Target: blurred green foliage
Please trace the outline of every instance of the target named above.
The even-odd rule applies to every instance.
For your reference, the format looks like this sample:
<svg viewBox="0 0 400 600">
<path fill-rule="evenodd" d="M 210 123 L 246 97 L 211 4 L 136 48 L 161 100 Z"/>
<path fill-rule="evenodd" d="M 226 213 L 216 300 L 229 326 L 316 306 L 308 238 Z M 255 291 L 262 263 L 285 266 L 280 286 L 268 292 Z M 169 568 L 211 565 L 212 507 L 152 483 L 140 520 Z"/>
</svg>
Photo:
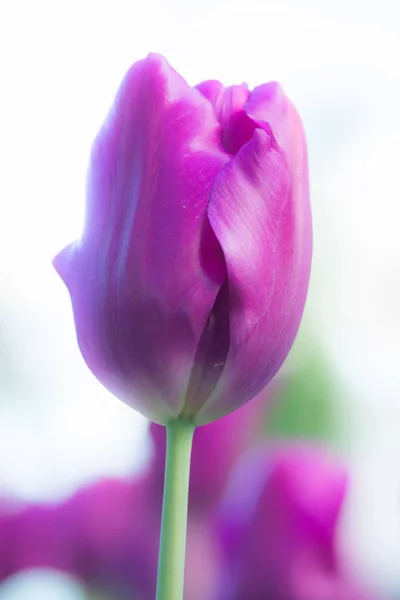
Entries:
<svg viewBox="0 0 400 600">
<path fill-rule="evenodd" d="M 337 386 L 329 362 L 318 347 L 305 349 L 305 356 L 301 363 L 286 374 L 282 378 L 276 400 L 268 412 L 265 433 L 270 437 L 296 438 L 326 441 L 335 441 L 338 437 L 337 409 L 336 411 Z"/>
<path fill-rule="evenodd" d="M 85 591 L 86 600 L 116 600 L 117 596 L 112 596 L 108 593 L 105 591 L 98 589 L 89 589 L 88 587 Z M 136 600 L 133 596 L 131 600 Z"/>
</svg>

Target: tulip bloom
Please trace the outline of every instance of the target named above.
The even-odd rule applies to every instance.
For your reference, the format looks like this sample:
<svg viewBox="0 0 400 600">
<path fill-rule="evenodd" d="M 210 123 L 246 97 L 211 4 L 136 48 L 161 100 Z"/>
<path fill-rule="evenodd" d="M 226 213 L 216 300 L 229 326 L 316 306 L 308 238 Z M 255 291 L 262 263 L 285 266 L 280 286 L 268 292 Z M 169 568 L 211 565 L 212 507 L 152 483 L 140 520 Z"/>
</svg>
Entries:
<svg viewBox="0 0 400 600">
<path fill-rule="evenodd" d="M 53 263 L 70 291 L 80 350 L 90 369 L 111 392 L 155 422 L 163 424 L 182 416 L 199 425 L 216 419 L 244 404 L 264 387 L 282 365 L 298 330 L 307 292 L 311 259 L 311 227 L 306 148 L 300 117 L 277 83 L 262 84 L 251 92 L 244 85 L 225 88 L 217 81 L 207 81 L 192 89 L 161 56 L 151 55 L 131 67 L 124 79 L 113 106 L 93 146 L 88 177 L 86 220 L 82 239 L 63 250 Z"/>
<path fill-rule="evenodd" d="M 222 509 L 219 527 L 227 565 L 228 580 L 219 596 L 225 600 L 258 600 L 262 599 L 285 600 L 359 600 L 367 598 L 348 579 L 340 562 L 336 541 L 337 526 L 346 493 L 347 479 L 344 467 L 320 449 L 301 444 L 291 446 L 263 449 L 247 458 L 239 468 L 231 483 Z"/>
</svg>

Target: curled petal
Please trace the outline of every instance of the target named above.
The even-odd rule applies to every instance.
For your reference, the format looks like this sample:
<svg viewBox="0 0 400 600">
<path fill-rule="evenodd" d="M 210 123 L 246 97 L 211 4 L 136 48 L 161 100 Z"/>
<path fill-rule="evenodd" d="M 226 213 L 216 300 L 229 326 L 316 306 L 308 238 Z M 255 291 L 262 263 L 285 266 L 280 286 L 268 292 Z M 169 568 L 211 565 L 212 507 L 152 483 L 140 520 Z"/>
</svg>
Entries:
<svg viewBox="0 0 400 600">
<path fill-rule="evenodd" d="M 233 155 L 237 153 L 244 144 L 250 140 L 257 124 L 253 119 L 248 116 L 244 109 L 250 95 L 248 88 L 244 85 L 233 85 L 226 88 L 218 81 L 212 80 L 203 82 L 195 87 L 212 103 L 216 117 L 220 123 L 221 129 L 220 133 L 222 143 L 227 152 Z"/>
<path fill-rule="evenodd" d="M 195 88 L 202 93 L 204 97 L 208 99 L 213 106 L 215 111 L 216 116 L 218 117 L 220 110 L 220 105 L 223 94 L 225 89 L 222 83 L 216 80 L 208 80 L 198 84 Z"/>
<path fill-rule="evenodd" d="M 236 408 L 252 397 L 268 383 L 281 366 L 296 336 L 305 303 L 311 264 L 311 223 L 308 182 L 306 171 L 307 160 L 303 132 L 300 124 L 291 123 L 294 128 L 290 137 L 295 148 L 286 153 L 277 141 L 270 125 L 260 119 L 252 137 L 217 176 L 212 190 L 208 212 L 210 223 L 223 250 L 228 274 L 230 334 L 230 348 L 221 377 L 209 401 L 199 411 L 198 422 L 207 422 Z M 276 128 L 284 146 L 288 143 L 289 135 Z"/>
</svg>

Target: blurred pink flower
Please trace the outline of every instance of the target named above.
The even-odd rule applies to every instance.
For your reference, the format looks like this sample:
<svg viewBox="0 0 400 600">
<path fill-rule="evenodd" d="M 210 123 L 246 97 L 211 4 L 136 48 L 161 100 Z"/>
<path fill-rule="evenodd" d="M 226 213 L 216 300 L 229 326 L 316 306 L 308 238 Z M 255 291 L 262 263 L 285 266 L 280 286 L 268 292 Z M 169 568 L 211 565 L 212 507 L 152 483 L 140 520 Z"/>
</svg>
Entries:
<svg viewBox="0 0 400 600">
<path fill-rule="evenodd" d="M 226 600 L 347 600 L 367 599 L 347 576 L 340 559 L 336 537 L 339 518 L 346 492 L 347 478 L 344 467 L 322 449 L 299 443 L 273 448 L 267 447 L 250 454 L 242 463 L 233 477 L 222 506 L 219 527 L 226 561 L 224 589 L 220 597 Z"/>
<path fill-rule="evenodd" d="M 195 444 L 187 545 L 185 596 L 188 600 L 365 600 L 371 597 L 353 579 L 342 562 L 336 536 L 348 480 L 344 467 L 323 449 L 304 443 L 279 444 L 257 447 L 240 458 L 241 453 L 257 440 L 264 402 L 261 397 L 231 415 L 198 430 L 199 435 Z M 130 480 L 106 479 L 84 487 L 64 502 L 15 508 L 4 506 L 0 512 L 0 581 L 20 570 L 32 567 L 49 567 L 66 571 L 78 577 L 88 585 L 121 600 L 154 600 L 155 595 L 162 494 L 164 448 L 164 427 L 151 424 L 151 432 L 156 445 L 153 459 L 144 473 Z"/>
<path fill-rule="evenodd" d="M 65 571 L 79 578 L 90 587 L 102 589 L 113 597 L 123 600 L 130 600 L 134 597 L 143 600 L 155 600 L 162 493 L 157 495 L 152 481 L 146 475 L 130 481 L 107 479 L 81 489 L 64 503 L 32 506 L 13 511 L 0 512 L 0 582 L 15 573 L 29 568 L 44 567 Z M 219 575 L 219 545 L 208 515 L 190 519 L 188 527 L 185 597 L 197 600 L 212 599 L 211 592 L 216 588 Z"/>
<path fill-rule="evenodd" d="M 18 571 L 35 567 L 52 567 L 59 570 L 69 572 L 73 571 L 72 550 L 74 543 L 74 535 L 75 521 L 71 518 L 70 509 L 66 504 L 41 504 L 25 506 L 18 502 L 14 507 L 11 503 L 6 509 L 4 505 L 0 511 L 0 578 L 4 579 Z"/>
</svg>

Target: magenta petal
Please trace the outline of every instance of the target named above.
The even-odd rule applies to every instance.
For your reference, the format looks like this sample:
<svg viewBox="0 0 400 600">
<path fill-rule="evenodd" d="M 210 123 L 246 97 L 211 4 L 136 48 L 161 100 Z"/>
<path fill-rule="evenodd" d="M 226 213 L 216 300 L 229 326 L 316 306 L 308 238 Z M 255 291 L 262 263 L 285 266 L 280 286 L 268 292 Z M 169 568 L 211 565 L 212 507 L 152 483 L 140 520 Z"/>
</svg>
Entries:
<svg viewBox="0 0 400 600">
<path fill-rule="evenodd" d="M 302 129 L 293 131 L 292 136 L 294 146 L 288 157 L 278 145 L 268 125 L 260 122 L 264 129 L 256 129 L 252 138 L 224 168 L 216 178 L 212 192 L 208 212 L 210 222 L 224 253 L 228 274 L 230 313 L 230 348 L 221 377 L 211 397 L 198 413 L 197 422 L 206 422 L 237 408 L 264 387 L 281 366 L 293 342 L 299 326 L 307 292 L 311 259 L 311 224 L 308 183 L 306 172 L 306 153 Z M 292 156 L 296 156 L 297 164 L 292 163 Z"/>
<path fill-rule="evenodd" d="M 237 154 L 241 147 L 250 140 L 257 125 L 243 110 L 249 96 L 249 92 L 247 88 L 243 86 L 235 85 L 227 88 L 224 93 L 220 107 L 219 118 L 221 126 L 221 137 L 224 147 L 229 153 L 233 155 Z"/>
<path fill-rule="evenodd" d="M 214 179 L 229 158 L 221 149 L 218 124 L 211 104 L 196 90 L 190 88 L 161 56 L 151 55 L 146 59 L 135 64 L 126 75 L 109 116 L 94 144 L 88 180 L 86 224 L 81 243 L 55 260 L 55 264 L 66 282 L 71 294 L 79 344 L 88 366 L 105 386 L 130 405 L 155 421 L 164 422 L 181 411 L 198 343 L 225 276 L 225 267 L 220 248 L 206 217 L 207 204 Z"/>
<path fill-rule="evenodd" d="M 263 598 L 266 590 L 274 600 L 337 599 L 342 597 L 324 593 L 320 595 L 300 593 L 313 582 L 321 581 L 314 589 L 343 586 L 347 590 L 346 576 L 341 570 L 336 544 L 337 525 L 344 502 L 347 485 L 347 475 L 342 464 L 320 448 L 314 448 L 303 442 L 287 446 L 265 447 L 247 455 L 235 473 L 221 509 L 220 533 L 228 562 L 236 576 L 232 583 L 232 593 L 229 597 L 235 600 Z M 342 596 L 349 600 L 350 595 Z"/>
<path fill-rule="evenodd" d="M 252 91 L 244 108 L 247 115 L 255 121 L 268 122 L 274 134 L 275 139 L 284 153 L 294 180 L 293 192 L 295 196 L 294 201 L 301 202 L 304 190 L 308 188 L 308 178 L 307 157 L 303 127 L 299 116 L 295 108 L 286 97 L 280 85 L 274 81 L 257 87 Z"/>
<path fill-rule="evenodd" d="M 237 153 L 243 145 L 250 140 L 257 125 L 257 122 L 247 115 L 244 109 L 250 95 L 248 88 L 244 85 L 233 85 L 226 88 L 218 81 L 212 80 L 200 83 L 196 87 L 213 105 L 216 117 L 220 123 L 221 129 L 221 140 L 226 151 L 233 155 Z"/>
<path fill-rule="evenodd" d="M 216 80 L 208 80 L 198 84 L 195 89 L 199 90 L 203 95 L 203 96 L 209 100 L 213 106 L 218 119 L 220 107 L 220 103 L 224 92 L 224 88 L 223 84 Z"/>
</svg>

